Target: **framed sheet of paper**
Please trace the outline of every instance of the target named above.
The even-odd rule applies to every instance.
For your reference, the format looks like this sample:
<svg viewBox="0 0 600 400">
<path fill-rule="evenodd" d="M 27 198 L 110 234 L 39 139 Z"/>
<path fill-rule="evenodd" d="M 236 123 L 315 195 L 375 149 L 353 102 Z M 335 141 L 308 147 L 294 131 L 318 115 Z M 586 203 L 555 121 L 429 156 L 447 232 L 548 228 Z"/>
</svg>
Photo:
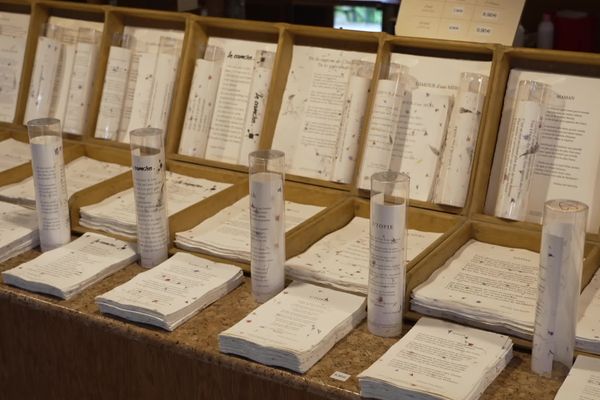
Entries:
<svg viewBox="0 0 600 400">
<path fill-rule="evenodd" d="M 155 71 L 162 43 L 183 41 L 184 31 L 175 30 L 157 29 L 133 26 L 125 26 L 123 33 L 133 38 L 133 43 L 126 92 L 120 119 L 120 124 L 118 132 L 118 141 L 129 143 L 129 132 L 134 129 L 149 126 L 148 122 L 151 118 L 151 110 L 153 94 L 158 89 L 154 83 Z M 158 100 L 164 104 L 155 105 L 153 109 L 165 109 L 171 101 L 172 91 L 167 91 L 167 95 Z M 163 78 L 168 80 L 170 85 L 175 76 L 173 69 L 164 68 Z M 172 54 L 167 54 L 167 57 L 163 57 L 163 61 L 168 62 L 173 54 L 180 54 L 180 48 Z"/>
<path fill-rule="evenodd" d="M 248 152 L 240 156 L 245 127 L 246 117 L 254 82 L 259 74 L 258 68 L 260 68 L 261 51 L 275 53 L 278 46 L 274 43 L 259 42 L 216 37 L 209 37 L 208 45 L 222 48 L 225 53 L 222 66 L 206 148 L 204 157 L 210 160 L 225 162 L 235 164 L 247 164 Z M 271 75 L 266 78 L 267 90 L 262 92 L 264 96 L 268 91 Z"/>
<path fill-rule="evenodd" d="M 19 84 L 21 79 L 21 72 L 22 68 L 27 36 L 27 28 L 29 24 L 29 15 L 5 12 L 0 12 L 0 88 L 2 95 L 0 98 L 0 121 L 7 122 L 12 122 L 16 108 Z"/>
<path fill-rule="evenodd" d="M 381 79 L 376 90 L 375 101 L 367 134 L 367 143 L 359 174 L 358 188 L 368 190 L 370 187 L 370 178 L 373 173 L 390 169 L 394 171 L 407 173 L 411 177 L 410 198 L 421 201 L 432 201 L 434 188 L 440 164 L 441 149 L 443 148 L 449 119 L 461 78 L 461 74 L 466 72 L 489 76 L 492 62 L 421 56 L 408 54 L 394 53 L 390 57 L 391 68 L 405 67 L 407 76 L 404 85 L 404 93 L 396 94 L 396 110 L 391 112 L 385 103 L 391 103 L 391 99 L 386 100 L 386 88 L 391 81 L 387 79 Z M 455 191 L 461 190 L 466 192 L 468 185 L 461 187 L 456 186 Z M 464 170 L 465 175 L 470 175 L 470 170 Z"/>
<path fill-rule="evenodd" d="M 402 0 L 395 28 L 395 34 L 405 36 L 455 40 L 512 45 L 516 31 L 525 2 L 524 0 Z"/>
<path fill-rule="evenodd" d="M 360 97 L 366 99 L 368 86 L 355 79 L 361 75 L 352 75 L 352 65 L 358 63 L 374 63 L 376 55 L 371 53 L 295 45 L 288 77 L 273 141 L 272 148 L 285 151 L 286 157 L 286 167 L 288 173 L 311 178 L 349 183 L 354 165 L 354 157 L 347 157 L 343 163 L 336 163 L 336 150 L 341 142 L 347 142 L 341 146 L 352 147 L 344 138 L 345 134 L 340 131 L 340 127 L 347 127 L 348 123 L 344 120 L 345 102 L 352 101 L 346 94 L 353 92 L 354 101 L 358 101 Z M 370 77 L 367 72 L 366 82 L 370 83 Z M 364 114 L 365 109 L 358 111 Z M 358 103 L 366 104 L 364 100 Z"/>
<path fill-rule="evenodd" d="M 506 141 L 512 110 L 513 99 L 518 82 L 522 80 L 535 80 L 551 86 L 550 99 L 543 116 L 533 174 L 530 185 L 528 207 L 525 220 L 529 222 L 541 223 L 544 202 L 548 199 L 559 198 L 568 198 L 586 203 L 590 208 L 587 228 L 588 232 L 597 232 L 600 226 L 600 210 L 595 201 L 600 190 L 600 157 L 597 150 L 600 145 L 600 136 L 596 134 L 600 128 L 600 120 L 594 108 L 600 98 L 600 79 L 594 78 L 520 70 L 514 69 L 509 76 L 500 126 L 486 203 L 485 213 L 493 215 L 498 196 L 502 160 L 506 147 Z"/>
</svg>

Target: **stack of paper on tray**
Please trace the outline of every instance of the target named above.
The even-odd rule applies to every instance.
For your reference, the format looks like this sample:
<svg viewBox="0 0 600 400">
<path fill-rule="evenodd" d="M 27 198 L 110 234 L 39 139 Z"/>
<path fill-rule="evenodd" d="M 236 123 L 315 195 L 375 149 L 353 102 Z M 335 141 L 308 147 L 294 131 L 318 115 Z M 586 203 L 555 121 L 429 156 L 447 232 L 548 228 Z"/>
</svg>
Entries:
<svg viewBox="0 0 600 400">
<path fill-rule="evenodd" d="M 538 287 L 539 254 L 528 250 L 504 247 L 471 240 L 465 245 L 424 283 L 413 290 L 411 309 L 424 314 L 451 319 L 460 322 L 526 338 L 532 338 Z"/>
<path fill-rule="evenodd" d="M 225 353 L 235 354 L 254 360 L 263 364 L 282 367 L 301 373 L 306 372 L 338 342 L 363 320 L 366 315 L 366 298 L 305 283 L 294 282 L 279 294 L 259 307 L 235 325 L 219 335 L 220 350 Z"/>
<path fill-rule="evenodd" d="M 533 335 L 538 289 L 539 254 L 531 251 L 488 244 L 472 240 L 465 245 L 424 283 L 413 290 L 411 310 L 428 315 L 446 318 L 471 325 L 530 339 Z M 587 352 L 600 354 L 600 279 L 600 274 L 596 273 L 579 298 L 576 348 Z"/>
<path fill-rule="evenodd" d="M 286 261 L 286 272 L 289 278 L 319 283 L 341 289 L 366 294 L 368 283 L 369 253 L 369 219 L 360 217 L 355 218 L 343 228 L 326 236 L 312 246 L 305 252 Z M 414 230 L 408 230 L 407 249 L 407 261 L 413 259 L 443 234 L 435 233 Z"/>
<path fill-rule="evenodd" d="M 99 161 L 88 157 L 82 156 L 65 165 L 65 175 L 66 179 L 68 196 L 70 197 L 75 193 L 103 181 L 128 171 L 129 167 L 113 163 Z M 0 200 L 18 204 L 31 208 L 35 208 L 35 193 L 34 189 L 33 178 L 30 177 L 22 181 L 14 184 L 8 185 L 0 189 Z"/>
<path fill-rule="evenodd" d="M 177 247 L 187 250 L 206 253 L 247 263 L 250 259 L 250 223 L 249 198 L 246 196 L 213 216 L 207 219 L 197 226 L 190 230 L 176 233 L 175 243 Z M 322 207 L 285 201 L 285 227 L 288 231 L 321 211 Z"/>
<path fill-rule="evenodd" d="M 600 383 L 600 359 L 579 355 L 576 360 L 567 377 L 553 400 L 590 400 L 597 399 L 600 394 L 599 381 Z"/>
<path fill-rule="evenodd" d="M 4 171 L 22 164 L 29 162 L 31 159 L 30 145 L 12 138 L 9 138 L 0 142 L 0 171 Z"/>
<path fill-rule="evenodd" d="M 7 284 L 15 286 L 31 291 L 49 294 L 65 299 L 69 298 L 138 259 L 136 252 L 131 244 L 116 239 L 93 233 L 87 233 L 79 238 L 63 246 L 44 253 L 34 259 L 2 273 L 3 280 Z"/>
<path fill-rule="evenodd" d="M 35 211 L 16 205 L 4 202 L 0 202 L 0 263 L 34 247 L 38 246 L 39 242 L 38 223 Z"/>
<path fill-rule="evenodd" d="M 506 336 L 480 330 L 429 318 L 421 318 L 417 324 L 400 340 L 395 344 L 378 360 L 358 376 L 362 397 L 388 400 L 401 398 L 422 399 L 474 400 L 479 398 L 488 386 L 502 371 L 512 358 L 512 340 Z"/>
<path fill-rule="evenodd" d="M 576 348 L 580 350 L 586 351 L 591 353 L 600 354 L 600 272 L 597 272 L 580 296 L 578 308 L 578 318 L 576 334 Z"/>
<path fill-rule="evenodd" d="M 79 222 L 82 226 L 128 237 L 134 238 L 137 234 L 136 213 L 133 188 L 116 194 L 96 204 L 83 207 L 79 210 L 81 217 Z M 211 181 L 206 179 L 191 177 L 167 171 L 166 176 L 167 206 L 169 216 L 174 214 L 232 185 L 231 184 Z"/>
<path fill-rule="evenodd" d="M 131 280 L 96 298 L 96 302 L 103 313 L 112 314 L 133 321 L 157 326 L 169 331 L 172 331 L 199 311 L 225 295 L 241 284 L 244 275 L 240 268 L 231 265 L 213 262 L 187 253 L 179 252 L 169 259 L 157 266 L 145 272 L 139 274 Z"/>
</svg>

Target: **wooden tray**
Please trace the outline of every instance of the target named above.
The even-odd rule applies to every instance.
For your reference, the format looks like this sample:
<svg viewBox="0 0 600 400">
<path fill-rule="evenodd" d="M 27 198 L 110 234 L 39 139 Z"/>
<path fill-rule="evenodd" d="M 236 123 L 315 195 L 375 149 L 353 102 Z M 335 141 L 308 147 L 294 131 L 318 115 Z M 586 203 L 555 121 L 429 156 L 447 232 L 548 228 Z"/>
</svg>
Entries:
<svg viewBox="0 0 600 400">
<path fill-rule="evenodd" d="M 525 229 L 480 221 L 468 221 L 452 234 L 439 246 L 423 258 L 421 263 L 407 272 L 407 287 L 405 300 L 406 318 L 413 321 L 418 320 L 422 315 L 410 310 L 410 296 L 415 288 L 426 281 L 432 274 L 440 268 L 461 248 L 471 239 L 483 242 L 502 246 L 526 249 L 532 251 L 539 252 L 541 237 L 541 232 L 529 229 Z M 587 242 L 585 248 L 585 256 L 582 274 L 582 289 L 587 285 L 600 265 L 600 249 L 593 242 Z M 531 341 L 516 337 L 512 337 L 515 344 L 530 349 Z"/>
<path fill-rule="evenodd" d="M 244 175 L 212 168 L 198 166 L 167 160 L 167 170 L 180 174 L 188 176 L 207 179 L 219 182 L 226 182 L 234 185 L 169 217 L 170 244 L 173 240 L 175 232 L 183 230 L 179 226 L 185 225 L 192 214 L 189 209 L 203 210 L 208 203 L 218 204 L 230 197 L 229 191 L 235 192 L 238 183 L 246 180 Z M 72 197 L 70 207 L 71 230 L 78 233 L 95 232 L 115 237 L 129 242 L 133 239 L 123 236 L 85 227 L 80 224 L 80 208 L 88 205 L 95 204 L 113 195 L 133 187 L 131 171 L 109 180 L 105 181 L 91 188 L 79 192 Z M 117 149 L 110 149 L 110 153 L 121 151 Z"/>
</svg>

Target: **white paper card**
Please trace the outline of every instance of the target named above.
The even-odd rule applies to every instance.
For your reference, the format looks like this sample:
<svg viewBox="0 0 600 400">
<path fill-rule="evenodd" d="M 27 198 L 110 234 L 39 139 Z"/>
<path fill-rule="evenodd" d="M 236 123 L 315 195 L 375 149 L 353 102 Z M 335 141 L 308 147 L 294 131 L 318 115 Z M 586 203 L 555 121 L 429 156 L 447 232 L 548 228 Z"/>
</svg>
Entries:
<svg viewBox="0 0 600 400">
<path fill-rule="evenodd" d="M 138 256 L 131 244 L 116 239 L 93 233 L 86 233 L 79 238 L 66 245 L 47 252 L 34 259 L 2 273 L 3 279 L 5 283 L 23 288 L 27 290 L 54 295 L 63 299 L 67 299 L 136 260 Z"/>
</svg>

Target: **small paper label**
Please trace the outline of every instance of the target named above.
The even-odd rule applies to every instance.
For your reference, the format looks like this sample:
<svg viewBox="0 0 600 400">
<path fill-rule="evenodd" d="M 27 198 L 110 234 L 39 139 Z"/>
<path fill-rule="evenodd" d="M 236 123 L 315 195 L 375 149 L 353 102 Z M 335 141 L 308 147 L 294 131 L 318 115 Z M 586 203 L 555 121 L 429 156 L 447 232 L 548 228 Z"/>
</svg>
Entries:
<svg viewBox="0 0 600 400">
<path fill-rule="evenodd" d="M 482 17 L 483 18 L 497 20 L 499 16 L 497 11 L 493 10 L 483 10 L 481 15 Z"/>
<path fill-rule="evenodd" d="M 460 6 L 456 6 L 458 7 L 454 7 L 452 13 L 455 15 L 464 15 L 464 8 Z"/>
<path fill-rule="evenodd" d="M 490 27 L 486 26 L 477 26 L 476 28 L 476 32 L 477 34 L 486 35 L 492 35 L 492 30 Z"/>
<path fill-rule="evenodd" d="M 335 371 L 330 377 L 331 378 L 340 381 L 344 382 L 348 380 L 351 376 L 351 375 L 339 371 Z"/>
</svg>

